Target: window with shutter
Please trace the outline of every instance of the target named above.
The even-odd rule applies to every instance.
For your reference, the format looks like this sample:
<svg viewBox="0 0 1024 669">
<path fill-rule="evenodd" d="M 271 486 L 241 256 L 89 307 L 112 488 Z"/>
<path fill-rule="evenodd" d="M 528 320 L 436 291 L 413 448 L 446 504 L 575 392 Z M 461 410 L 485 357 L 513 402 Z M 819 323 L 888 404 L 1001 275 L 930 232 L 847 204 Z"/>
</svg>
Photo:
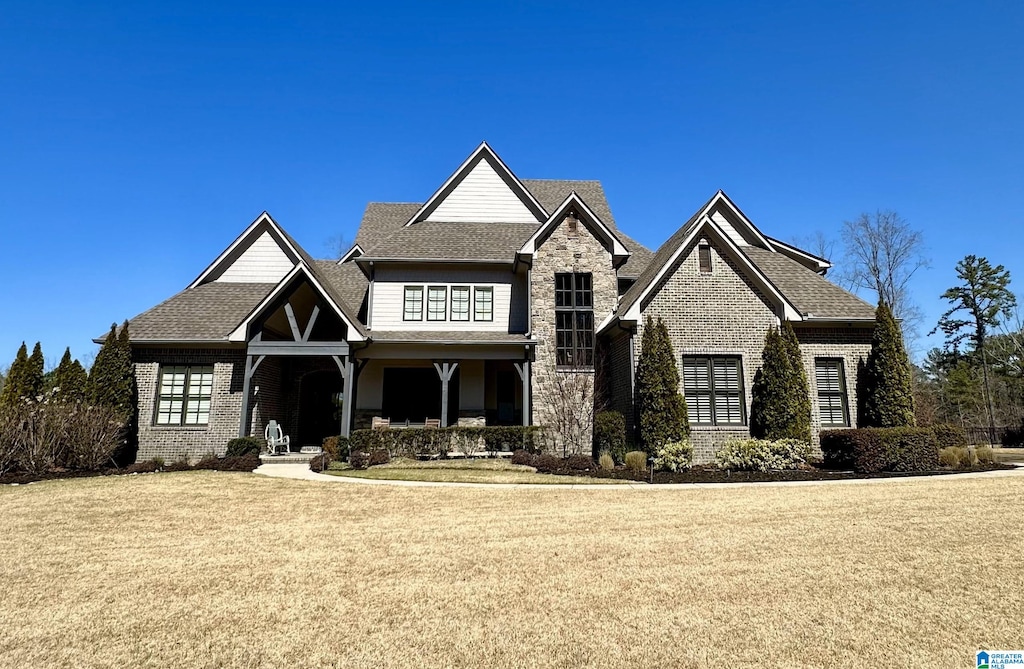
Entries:
<svg viewBox="0 0 1024 669">
<path fill-rule="evenodd" d="M 739 356 L 683 356 L 683 386 L 691 422 L 695 424 L 710 425 L 746 425 L 745 406 L 742 377 L 742 362 Z"/>
<path fill-rule="evenodd" d="M 843 360 L 836 358 L 815 358 L 815 372 L 821 425 L 825 427 L 844 427 L 849 425 L 848 405 Z"/>
</svg>

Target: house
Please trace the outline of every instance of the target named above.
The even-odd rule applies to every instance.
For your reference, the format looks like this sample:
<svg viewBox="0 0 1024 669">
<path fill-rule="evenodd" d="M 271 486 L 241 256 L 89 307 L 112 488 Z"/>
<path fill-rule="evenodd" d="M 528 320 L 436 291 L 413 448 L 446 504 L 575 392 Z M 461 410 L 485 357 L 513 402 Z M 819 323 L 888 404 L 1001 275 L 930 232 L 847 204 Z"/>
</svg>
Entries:
<svg viewBox="0 0 1024 669">
<path fill-rule="evenodd" d="M 721 190 L 712 196 L 654 253 L 619 229 L 598 181 L 520 180 L 484 142 L 422 203 L 369 203 L 351 249 L 339 260 L 315 260 L 267 213 L 262 214 L 181 292 L 129 321 L 139 397 L 139 459 L 221 453 L 233 436 L 261 434 L 269 419 L 282 424 L 294 447 L 319 444 L 325 436 L 369 426 L 374 417 L 389 418 L 393 427 L 439 419 L 442 425 L 551 425 L 568 386 L 625 415 L 631 435 L 634 428 L 634 375 L 645 318 L 662 317 L 669 327 L 688 404 L 697 460 L 708 460 L 724 438 L 747 435 L 750 390 L 767 330 L 788 319 L 799 337 L 811 386 L 814 429 L 856 424 L 856 363 L 869 352 L 874 308 L 824 279 L 829 262 L 764 234 Z"/>
</svg>

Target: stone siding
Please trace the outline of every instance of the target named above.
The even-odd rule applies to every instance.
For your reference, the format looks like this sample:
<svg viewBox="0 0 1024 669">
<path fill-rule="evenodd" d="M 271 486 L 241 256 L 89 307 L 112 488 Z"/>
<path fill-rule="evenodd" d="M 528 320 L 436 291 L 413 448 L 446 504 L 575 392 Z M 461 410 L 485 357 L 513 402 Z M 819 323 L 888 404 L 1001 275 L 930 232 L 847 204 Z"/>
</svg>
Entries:
<svg viewBox="0 0 1024 669">
<path fill-rule="evenodd" d="M 564 272 L 593 273 L 593 286 L 595 329 L 616 306 L 618 297 L 616 272 L 612 264 L 611 254 L 581 220 L 575 232 L 570 231 L 568 223 L 564 220 L 541 243 L 534 256 L 530 278 L 532 333 L 537 342 L 535 363 L 532 367 L 532 392 L 533 424 L 550 426 L 559 397 L 558 375 L 581 372 L 557 369 L 556 362 L 555 310 L 555 274 Z M 594 382 L 592 373 L 587 372 L 591 377 L 586 380 L 587 392 L 592 394 Z M 590 453 L 590 440 L 588 436 L 584 452 Z M 579 387 L 574 382 L 568 386 Z"/>
<path fill-rule="evenodd" d="M 699 240 L 681 253 L 680 259 L 642 310 L 643 317 L 662 318 L 667 326 L 681 377 L 683 355 L 700 354 L 740 356 L 742 362 L 745 410 L 748 421 L 753 377 L 760 365 L 765 333 L 779 322 L 774 308 L 766 296 L 746 278 L 745 273 L 712 242 Z M 750 436 L 748 426 L 695 426 L 691 428 L 695 464 L 711 461 L 717 448 L 727 439 Z M 697 254 L 693 251 L 699 243 L 711 246 L 712 272 L 700 272 Z M 644 325 L 643 321 L 638 326 L 636 353 L 639 357 Z"/>
<path fill-rule="evenodd" d="M 138 392 L 139 418 L 137 462 L 159 457 L 169 462 L 185 458 L 193 461 L 209 454 L 224 455 L 228 440 L 238 436 L 244 372 L 244 351 L 240 349 L 209 349 L 189 348 L 167 349 L 135 348 L 133 354 Z M 214 374 L 209 423 L 204 426 L 159 426 L 154 423 L 160 365 L 213 365 Z"/>
</svg>

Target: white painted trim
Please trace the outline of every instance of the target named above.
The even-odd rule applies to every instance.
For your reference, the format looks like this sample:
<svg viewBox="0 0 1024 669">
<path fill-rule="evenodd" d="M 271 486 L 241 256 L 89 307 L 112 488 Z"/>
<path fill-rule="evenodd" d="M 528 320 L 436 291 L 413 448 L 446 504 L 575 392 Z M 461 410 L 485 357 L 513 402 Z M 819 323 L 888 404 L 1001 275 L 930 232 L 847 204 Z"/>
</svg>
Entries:
<svg viewBox="0 0 1024 669">
<path fill-rule="evenodd" d="M 531 209 L 539 222 L 543 221 L 547 213 L 543 207 L 487 143 L 483 141 L 427 201 L 417 211 L 403 227 L 407 227 L 422 219 L 435 209 L 442 199 L 442 195 L 447 189 L 463 179 L 471 170 L 478 158 L 484 160 L 491 158 L 491 164 L 499 174 L 503 172 L 520 191 L 519 196 L 526 206 Z"/>
<path fill-rule="evenodd" d="M 352 248 L 343 255 L 339 260 L 337 264 L 340 265 L 350 260 L 353 256 L 358 257 L 364 255 L 365 253 L 361 246 L 355 243 Z"/>
<path fill-rule="evenodd" d="M 261 215 L 256 218 L 235 240 L 235 241 L 210 264 L 187 288 L 193 288 L 205 282 L 207 278 L 217 270 L 237 248 L 255 234 L 258 229 L 265 223 L 275 234 L 276 241 L 292 255 L 294 263 L 300 263 L 301 255 L 295 247 L 290 243 L 280 227 L 265 210 Z"/>
<path fill-rule="evenodd" d="M 760 241 L 764 244 L 765 248 L 772 251 L 776 251 L 770 240 L 764 235 L 760 231 L 739 209 L 731 200 L 724 191 L 720 189 L 701 213 L 703 215 L 709 215 L 716 205 L 722 203 L 739 218 L 740 222 Z"/>
<path fill-rule="evenodd" d="M 802 315 L 732 240 L 705 212 L 699 222 L 673 253 L 669 260 L 661 267 L 655 277 L 641 293 L 627 312 L 619 317 L 621 321 L 638 322 L 642 316 L 642 303 L 660 284 L 669 270 L 674 266 L 685 249 L 703 233 L 711 232 L 750 273 L 777 302 L 783 309 L 783 315 L 787 320 L 796 321 L 802 320 Z M 611 321 L 607 318 L 601 327 L 606 327 Z"/>
<path fill-rule="evenodd" d="M 228 337 L 228 341 L 237 342 L 246 342 L 247 329 L 252 320 L 266 308 L 290 283 L 299 272 L 303 273 L 308 281 L 312 284 L 322 297 L 347 326 L 348 332 L 347 341 L 364 341 L 365 337 L 360 333 L 358 327 L 349 320 L 342 309 L 330 296 L 309 270 L 304 263 L 299 262 L 278 284 L 245 318 Z"/>
<path fill-rule="evenodd" d="M 769 239 L 776 248 L 777 251 L 785 255 L 797 255 L 813 262 L 819 269 L 819 271 L 826 270 L 832 267 L 832 263 L 823 258 L 817 256 L 782 241 L 769 237 Z"/>
<path fill-rule="evenodd" d="M 591 210 L 574 189 L 540 227 L 524 244 L 518 252 L 519 255 L 532 256 L 536 251 L 538 241 L 554 227 L 560 224 L 568 209 L 575 205 L 599 230 L 605 236 L 605 240 L 611 242 L 613 257 L 620 258 L 630 257 L 631 253 L 622 243 L 610 228 L 604 224 L 598 216 Z"/>
</svg>

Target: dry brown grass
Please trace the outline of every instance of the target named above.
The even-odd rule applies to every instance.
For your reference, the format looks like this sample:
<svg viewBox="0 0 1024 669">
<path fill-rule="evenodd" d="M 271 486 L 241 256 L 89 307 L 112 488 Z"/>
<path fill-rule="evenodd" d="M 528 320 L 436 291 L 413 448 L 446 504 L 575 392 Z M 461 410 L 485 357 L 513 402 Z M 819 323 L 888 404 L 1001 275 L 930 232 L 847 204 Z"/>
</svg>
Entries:
<svg viewBox="0 0 1024 669">
<path fill-rule="evenodd" d="M 505 459 L 491 459 L 415 460 L 400 458 L 387 463 L 362 470 L 347 468 L 326 471 L 327 474 L 370 479 L 470 483 L 531 484 L 549 485 L 554 484 L 625 484 L 629 481 L 581 476 L 566 476 L 537 473 L 534 467 L 513 464 Z"/>
<path fill-rule="evenodd" d="M 634 667 L 777 666 L 781 667 L 972 666 L 974 649 L 1024 647 L 1024 571 L 1022 557 L 1024 479 L 932 479 L 869 485 L 662 490 L 623 488 L 596 490 L 401 488 L 270 479 L 248 474 L 198 472 L 49 482 L 0 490 L 0 667 Z M 314 585 L 316 573 L 330 577 L 327 588 Z"/>
</svg>

